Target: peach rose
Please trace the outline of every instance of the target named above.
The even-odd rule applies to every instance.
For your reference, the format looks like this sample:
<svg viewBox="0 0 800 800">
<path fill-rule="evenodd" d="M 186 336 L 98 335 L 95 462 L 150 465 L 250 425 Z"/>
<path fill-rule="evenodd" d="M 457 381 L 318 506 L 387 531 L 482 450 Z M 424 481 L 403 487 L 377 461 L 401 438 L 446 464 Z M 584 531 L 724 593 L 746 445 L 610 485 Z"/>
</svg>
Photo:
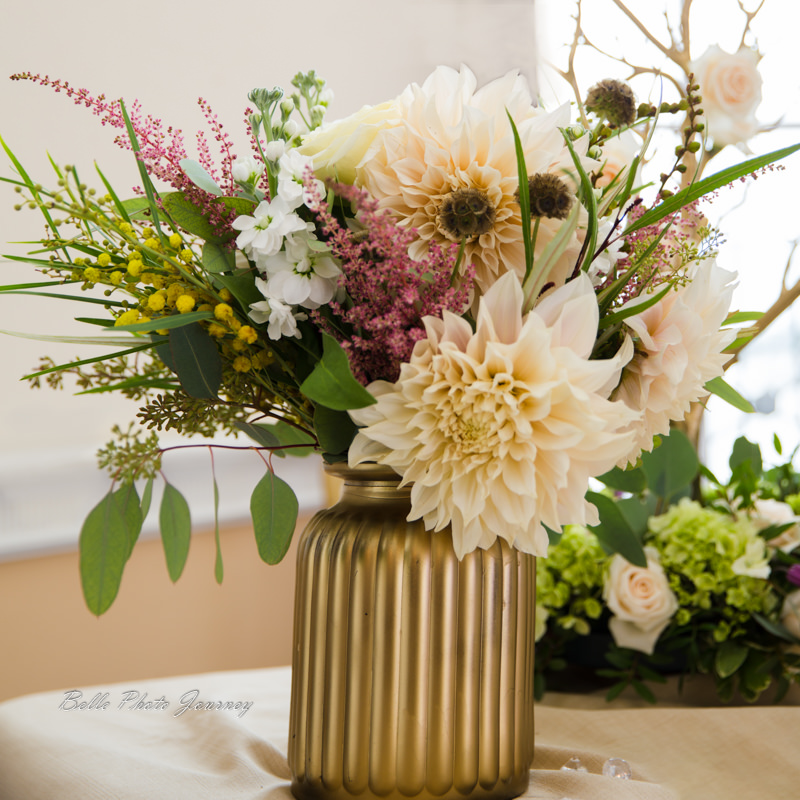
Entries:
<svg viewBox="0 0 800 800">
<path fill-rule="evenodd" d="M 725 52 L 715 44 L 689 66 L 695 81 L 699 85 L 708 133 L 716 147 L 723 147 L 730 144 L 743 144 L 757 132 L 759 127 L 755 115 L 755 110 L 761 101 L 762 78 L 758 70 L 758 63 L 761 57 L 756 50 L 743 47 L 733 54 Z"/>
<path fill-rule="evenodd" d="M 677 599 L 669 587 L 666 576 L 660 564 L 657 549 L 648 546 L 645 550 L 648 566 L 644 568 L 633 565 L 618 553 L 612 558 L 604 587 L 604 597 L 610 610 L 614 615 L 609 622 L 609 629 L 617 645 L 652 654 L 657 640 L 678 609 Z"/>
</svg>

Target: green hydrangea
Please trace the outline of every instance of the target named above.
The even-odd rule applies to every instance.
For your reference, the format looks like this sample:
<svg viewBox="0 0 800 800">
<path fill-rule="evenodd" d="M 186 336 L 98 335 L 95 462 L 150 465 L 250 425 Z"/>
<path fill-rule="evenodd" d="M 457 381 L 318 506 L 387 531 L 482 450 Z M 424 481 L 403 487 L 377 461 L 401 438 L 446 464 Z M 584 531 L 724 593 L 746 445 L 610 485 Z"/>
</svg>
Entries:
<svg viewBox="0 0 800 800">
<path fill-rule="evenodd" d="M 736 518 L 684 498 L 662 515 L 651 518 L 648 523 L 648 542 L 657 548 L 671 587 L 678 599 L 681 610 L 680 624 L 686 624 L 694 617 L 713 608 L 723 618 L 714 638 L 735 636 L 754 613 L 767 614 L 775 608 L 777 599 L 768 581 L 761 577 L 738 574 L 734 567 L 736 562 L 755 569 L 768 558 L 766 547 L 752 523 L 745 517 Z"/>
<path fill-rule="evenodd" d="M 548 617 L 562 628 L 581 634 L 588 634 L 591 620 L 599 618 L 603 611 L 602 592 L 604 573 L 608 558 L 594 535 L 588 529 L 578 526 L 567 526 L 558 542 L 549 549 L 547 558 L 537 559 L 537 605 L 545 611 Z"/>
</svg>

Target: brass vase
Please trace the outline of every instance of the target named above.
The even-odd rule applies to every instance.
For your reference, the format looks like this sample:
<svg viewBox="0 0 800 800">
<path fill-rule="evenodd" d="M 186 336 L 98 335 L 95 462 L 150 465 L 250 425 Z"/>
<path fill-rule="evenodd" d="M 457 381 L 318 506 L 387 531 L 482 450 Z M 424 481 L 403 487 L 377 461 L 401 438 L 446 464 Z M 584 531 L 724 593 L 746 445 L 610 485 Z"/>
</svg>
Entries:
<svg viewBox="0 0 800 800">
<path fill-rule="evenodd" d="M 526 791 L 533 754 L 535 559 L 498 540 L 491 548 L 456 558 L 449 529 L 431 534 L 421 522 L 408 522 L 410 488 L 398 488 L 399 478 L 388 468 L 332 468 L 345 481 L 341 498 L 335 506 L 316 515 L 303 533 L 298 550 L 289 749 L 293 794 L 302 800 L 432 798 L 513 798 Z"/>
</svg>

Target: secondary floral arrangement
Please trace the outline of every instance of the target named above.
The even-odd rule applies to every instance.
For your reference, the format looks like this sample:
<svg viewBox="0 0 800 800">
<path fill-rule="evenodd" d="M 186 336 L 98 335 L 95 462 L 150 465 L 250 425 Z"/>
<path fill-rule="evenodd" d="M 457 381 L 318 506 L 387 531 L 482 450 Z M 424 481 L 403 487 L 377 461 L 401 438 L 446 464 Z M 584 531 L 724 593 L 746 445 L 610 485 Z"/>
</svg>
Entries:
<svg viewBox="0 0 800 800">
<path fill-rule="evenodd" d="M 800 477 L 790 462 L 766 469 L 758 446 L 741 437 L 735 444 L 730 459 L 731 479 L 723 484 L 700 465 L 689 441 L 676 430 L 633 471 L 613 471 L 603 478 L 608 485 L 599 502 L 606 504 L 606 518 L 625 528 L 644 545 L 647 567 L 634 566 L 621 553 L 611 553 L 593 529 L 568 526 L 545 560 L 537 562 L 537 678 L 539 694 L 564 682 L 582 681 L 607 688 L 610 701 L 629 686 L 651 703 L 657 698 L 648 684 L 664 683 L 669 675 L 691 676 L 701 674 L 712 676 L 719 699 L 728 702 L 737 694 L 751 702 L 767 691 L 777 703 L 793 683 L 800 683 Z M 692 486 L 702 470 L 706 478 L 700 500 L 691 499 Z"/>
<path fill-rule="evenodd" d="M 113 478 L 110 492 L 90 513 L 80 534 L 81 576 L 88 608 L 100 615 L 111 605 L 150 504 L 155 477 L 165 479 L 159 518 L 169 574 L 179 578 L 188 553 L 192 522 L 184 497 L 166 478 L 156 431 L 172 428 L 188 437 L 223 432 L 250 436 L 266 471 L 253 493 L 251 511 L 260 555 L 271 564 L 283 558 L 295 527 L 298 502 L 274 469 L 273 456 L 321 452 L 327 462 L 388 464 L 412 487 L 412 514 L 434 531 L 450 525 L 458 554 L 490 545 L 498 535 L 529 554 L 546 555 L 549 537 L 568 524 L 591 525 L 600 521 L 594 496 L 585 497 L 589 479 L 635 462 L 709 391 L 745 404 L 721 378 L 737 329 L 754 315 L 728 313 L 735 276 L 716 265 L 716 235 L 701 210 L 700 198 L 795 151 L 788 147 L 678 188 L 701 144 L 701 97 L 690 80 L 679 103 L 658 107 L 637 101 L 628 85 L 604 80 L 591 89 L 584 104 L 585 124 L 573 122 L 568 105 L 549 111 L 535 106 L 526 83 L 515 71 L 479 88 L 470 69 L 442 67 L 392 100 L 323 125 L 329 92 L 314 73 L 296 75 L 292 93 L 258 88 L 248 95 L 249 153 L 238 157 L 225 129 L 203 102 L 218 156 L 204 133 L 198 135 L 197 159 L 189 158 L 181 133 L 123 103 L 34 74 L 13 76 L 53 88 L 94 112 L 136 156 L 141 184 L 130 199 L 112 187 L 98 169 L 99 193 L 86 186 L 75 167 L 55 167 L 56 184 L 51 190 L 32 178 L 4 142 L 22 203 L 43 213 L 49 233 L 23 261 L 41 271 L 42 281 L 3 287 L 4 292 L 54 292 L 101 315 L 79 317 L 97 333 L 68 340 L 113 348 L 111 353 L 62 364 L 47 362 L 28 378 L 60 387 L 69 375 L 84 392 L 120 392 L 142 403 L 137 427 L 123 428 L 99 456 Z M 643 154 L 661 115 L 686 114 L 688 123 L 658 182 L 640 186 Z M 632 129 L 643 135 L 643 151 L 613 174 L 603 151 Z M 648 563 L 640 541 L 611 534 L 608 542 L 642 568 Z"/>
</svg>

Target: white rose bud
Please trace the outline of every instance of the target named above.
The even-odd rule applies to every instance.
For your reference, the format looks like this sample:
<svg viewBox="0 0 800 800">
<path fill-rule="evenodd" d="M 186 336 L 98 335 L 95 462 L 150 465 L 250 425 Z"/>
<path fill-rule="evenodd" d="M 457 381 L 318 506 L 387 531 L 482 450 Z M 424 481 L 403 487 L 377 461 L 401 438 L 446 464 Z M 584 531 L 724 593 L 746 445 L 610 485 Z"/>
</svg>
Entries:
<svg viewBox="0 0 800 800">
<path fill-rule="evenodd" d="M 296 135 L 299 131 L 299 127 L 296 121 L 292 120 L 288 120 L 283 127 L 284 132 L 287 137 L 291 138 Z"/>
<path fill-rule="evenodd" d="M 612 559 L 604 587 L 604 597 L 610 610 L 614 615 L 609 622 L 609 628 L 616 645 L 652 654 L 657 640 L 678 609 L 678 602 L 668 583 L 655 548 L 647 547 L 645 551 L 648 565 L 645 569 L 633 565 L 617 553 Z"/>
<path fill-rule="evenodd" d="M 704 54 L 689 66 L 694 75 L 694 81 L 699 85 L 708 133 L 717 148 L 732 144 L 742 144 L 758 132 L 758 123 L 755 117 L 755 110 L 761 101 L 762 78 L 758 70 L 758 63 L 761 57 L 754 49 L 742 48 L 732 55 L 715 45 L 708 48 Z"/>
</svg>

